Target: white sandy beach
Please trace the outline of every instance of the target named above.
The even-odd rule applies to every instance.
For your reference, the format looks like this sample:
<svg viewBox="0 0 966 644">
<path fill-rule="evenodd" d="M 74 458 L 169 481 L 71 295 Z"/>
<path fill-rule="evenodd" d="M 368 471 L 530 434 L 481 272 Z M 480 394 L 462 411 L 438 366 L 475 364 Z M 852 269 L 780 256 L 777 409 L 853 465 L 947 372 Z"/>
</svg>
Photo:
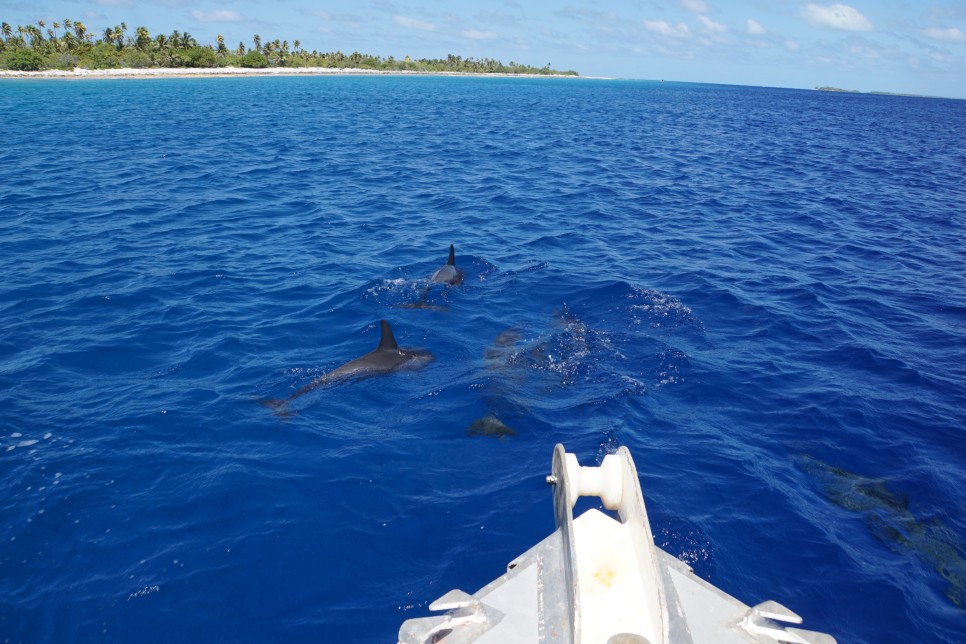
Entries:
<svg viewBox="0 0 966 644">
<path fill-rule="evenodd" d="M 474 73 L 411 71 L 390 71 L 350 68 L 300 67 L 264 68 L 220 67 L 218 68 L 147 68 L 99 69 L 95 70 L 78 68 L 70 71 L 64 70 L 24 71 L 0 70 L 0 78 L 55 78 L 74 79 L 97 78 L 154 78 L 262 76 L 344 75 L 431 75 L 454 76 L 488 76 L 542 78 L 582 78 L 578 76 L 566 75 Z"/>
</svg>

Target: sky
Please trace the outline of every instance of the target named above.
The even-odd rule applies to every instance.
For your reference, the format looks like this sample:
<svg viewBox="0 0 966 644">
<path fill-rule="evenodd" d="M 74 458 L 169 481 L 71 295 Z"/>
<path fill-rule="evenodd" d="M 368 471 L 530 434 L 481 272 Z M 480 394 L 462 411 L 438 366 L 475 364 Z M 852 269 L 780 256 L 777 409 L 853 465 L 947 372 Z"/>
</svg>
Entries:
<svg viewBox="0 0 966 644">
<path fill-rule="evenodd" d="M 153 35 L 185 30 L 203 44 L 212 44 L 219 33 L 233 49 L 241 42 L 250 47 L 254 33 L 266 40 L 300 40 L 303 49 L 417 58 L 444 58 L 449 54 L 573 70 L 587 76 L 803 88 L 830 86 L 862 91 L 886 91 L 966 99 L 966 0 L 847 0 L 843 2 L 784 0 L 629 0 L 556 2 L 551 0 L 161 0 L 150 2 L 130 0 L 0 0 L 0 20 L 13 25 L 80 19 L 96 34 L 125 21 L 131 34 L 136 26 L 146 26 Z"/>
</svg>

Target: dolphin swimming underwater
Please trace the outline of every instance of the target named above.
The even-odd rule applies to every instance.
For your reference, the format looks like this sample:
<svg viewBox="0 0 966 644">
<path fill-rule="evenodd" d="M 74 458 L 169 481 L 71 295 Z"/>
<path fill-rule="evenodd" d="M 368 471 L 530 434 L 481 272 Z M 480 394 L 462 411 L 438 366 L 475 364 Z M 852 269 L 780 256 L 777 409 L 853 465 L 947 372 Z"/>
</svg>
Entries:
<svg viewBox="0 0 966 644">
<path fill-rule="evenodd" d="M 476 436 L 495 437 L 502 440 L 508 436 L 513 436 L 517 434 L 516 430 L 508 426 L 504 423 L 491 412 L 484 417 L 473 422 L 465 429 L 468 436 Z"/>
<path fill-rule="evenodd" d="M 955 532 L 937 517 L 918 516 L 909 507 L 915 507 L 905 495 L 895 493 L 886 486 L 887 479 L 866 477 L 834 466 L 807 455 L 798 458 L 801 470 L 814 477 L 823 495 L 834 504 L 847 510 L 864 514 L 866 526 L 873 536 L 893 552 L 902 555 L 912 554 L 934 569 L 949 585 L 946 591 L 947 598 L 960 609 L 966 608 L 966 560 L 963 547 Z"/>
<path fill-rule="evenodd" d="M 425 350 L 399 347 L 387 320 L 380 320 L 381 330 L 381 339 L 376 349 L 358 358 L 354 359 L 319 377 L 302 387 L 286 399 L 280 400 L 266 400 L 261 404 L 281 410 L 291 401 L 319 387 L 342 381 L 357 380 L 385 374 L 405 368 L 416 369 L 433 360 L 433 354 Z"/>
<path fill-rule="evenodd" d="M 446 283 L 452 285 L 458 285 L 462 283 L 464 276 L 463 272 L 455 266 L 455 252 L 454 245 L 450 244 L 449 254 L 447 263 L 435 271 L 429 281 L 436 283 Z"/>
</svg>

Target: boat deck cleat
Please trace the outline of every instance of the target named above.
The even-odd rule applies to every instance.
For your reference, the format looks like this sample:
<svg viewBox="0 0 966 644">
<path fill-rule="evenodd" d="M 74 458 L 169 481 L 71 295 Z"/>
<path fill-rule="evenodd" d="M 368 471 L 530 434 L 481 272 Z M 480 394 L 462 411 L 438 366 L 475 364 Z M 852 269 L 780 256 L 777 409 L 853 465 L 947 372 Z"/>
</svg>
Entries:
<svg viewBox="0 0 966 644">
<path fill-rule="evenodd" d="M 626 446 L 605 457 L 599 467 L 580 467 L 576 457 L 559 444 L 554 449 L 551 474 L 545 480 L 552 485 L 556 531 L 509 564 L 505 574 L 471 595 L 459 590 L 450 591 L 429 606 L 446 614 L 406 620 L 399 631 L 400 644 L 524 643 L 599 644 L 835 644 L 833 636 L 782 625 L 803 623 L 800 616 L 775 601 L 767 601 L 750 607 L 695 575 L 690 567 L 654 545 L 636 468 Z M 593 508 L 574 519 L 573 508 L 581 496 L 597 497 L 617 518 Z"/>
</svg>

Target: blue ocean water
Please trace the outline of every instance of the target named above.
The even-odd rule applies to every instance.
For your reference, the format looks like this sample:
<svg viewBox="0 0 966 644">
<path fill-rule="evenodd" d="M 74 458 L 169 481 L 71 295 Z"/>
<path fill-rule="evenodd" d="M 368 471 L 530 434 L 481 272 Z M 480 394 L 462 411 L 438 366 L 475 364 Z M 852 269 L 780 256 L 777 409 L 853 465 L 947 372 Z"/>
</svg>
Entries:
<svg viewBox="0 0 966 644">
<path fill-rule="evenodd" d="M 393 641 L 402 620 L 428 614 L 427 604 L 455 586 L 472 592 L 504 571 L 506 563 L 554 530 L 549 488 L 543 482 L 557 441 L 589 465 L 624 444 L 635 456 L 657 543 L 693 566 L 696 573 L 749 604 L 775 598 L 842 642 L 960 642 L 966 633 L 966 185 L 966 101 L 636 81 L 410 77 L 2 81 L 0 92 L 0 641 Z M 258 401 L 288 396 L 323 373 L 376 347 L 380 318 L 389 320 L 401 345 L 429 349 L 437 359 L 421 369 L 317 389 L 293 401 L 291 415 L 282 419 Z M 458 288 L 431 287 L 425 308 L 413 308 L 452 242 L 467 279 Z M 490 415 L 517 431 L 502 439 L 467 434 L 468 426 Z"/>
</svg>

